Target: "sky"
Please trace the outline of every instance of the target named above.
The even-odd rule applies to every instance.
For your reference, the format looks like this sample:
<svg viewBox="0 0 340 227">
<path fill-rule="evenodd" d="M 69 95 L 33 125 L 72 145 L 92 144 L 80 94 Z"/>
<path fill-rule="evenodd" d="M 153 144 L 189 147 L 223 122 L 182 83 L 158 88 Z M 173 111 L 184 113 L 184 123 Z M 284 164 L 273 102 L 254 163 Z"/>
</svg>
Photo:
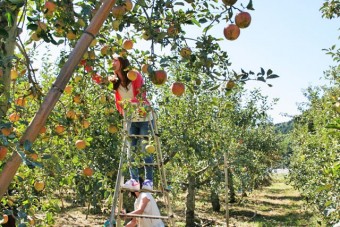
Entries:
<svg viewBox="0 0 340 227">
<path fill-rule="evenodd" d="M 230 59 L 232 63 L 231 68 L 240 73 L 241 68 L 258 72 L 262 66 L 265 69 L 272 69 L 274 73 L 281 77 L 269 81 L 274 86 L 269 88 L 266 84 L 259 82 L 253 82 L 247 83 L 246 88 L 251 89 L 255 88 L 260 88 L 263 94 L 270 99 L 279 98 L 278 102 L 269 113 L 275 123 L 286 122 L 292 118 L 282 116 L 281 112 L 293 116 L 299 114 L 297 103 L 306 102 L 307 100 L 303 95 L 303 90 L 311 86 L 321 86 L 328 82 L 323 79 L 323 72 L 328 69 L 330 65 L 335 65 L 330 56 L 325 54 L 322 49 L 328 48 L 335 44 L 339 47 L 340 42 L 338 38 L 340 35 L 340 19 L 324 20 L 319 10 L 324 1 L 310 0 L 287 0 L 283 1 L 271 0 L 253 0 L 253 4 L 255 11 L 248 11 L 252 17 L 251 25 L 245 29 L 241 29 L 241 33 L 238 39 L 233 41 L 226 40 L 221 43 L 222 49 L 228 52 Z M 223 38 L 223 28 L 227 23 L 218 25 L 222 28 L 216 28 L 216 35 L 220 33 Z M 248 0 L 239 0 L 235 6 L 239 6 L 239 3 L 247 4 Z"/>
</svg>

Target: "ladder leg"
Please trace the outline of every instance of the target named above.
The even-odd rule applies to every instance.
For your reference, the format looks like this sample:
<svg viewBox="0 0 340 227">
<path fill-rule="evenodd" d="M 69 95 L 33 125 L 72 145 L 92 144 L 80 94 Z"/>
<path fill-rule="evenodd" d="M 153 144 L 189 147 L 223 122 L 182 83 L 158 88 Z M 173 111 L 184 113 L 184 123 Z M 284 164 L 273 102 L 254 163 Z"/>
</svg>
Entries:
<svg viewBox="0 0 340 227">
<path fill-rule="evenodd" d="M 127 142 L 128 141 L 124 140 L 123 148 L 122 151 L 119 164 L 119 167 L 116 180 L 114 196 L 113 204 L 112 205 L 110 218 L 110 222 L 109 226 L 112 227 L 114 222 L 115 210 L 117 206 L 118 195 L 120 194 L 120 189 L 122 173 L 122 168 L 124 161 L 125 153 L 127 146 Z M 118 218 L 119 220 L 119 216 L 118 214 Z M 118 220 L 117 221 L 118 223 Z"/>
<path fill-rule="evenodd" d="M 161 149 L 160 142 L 158 134 L 157 117 L 154 111 L 152 111 L 153 118 L 154 122 L 153 126 L 150 120 L 151 132 L 154 138 L 156 145 L 156 156 L 158 165 L 157 165 L 161 180 L 164 202 L 166 204 L 166 208 L 168 212 L 169 217 L 173 215 L 171 207 L 171 202 L 170 197 L 168 191 L 165 191 L 169 189 L 168 188 L 166 177 L 166 173 L 165 168 L 163 164 L 163 159 Z M 170 226 L 175 226 L 173 218 L 170 218 Z"/>
</svg>

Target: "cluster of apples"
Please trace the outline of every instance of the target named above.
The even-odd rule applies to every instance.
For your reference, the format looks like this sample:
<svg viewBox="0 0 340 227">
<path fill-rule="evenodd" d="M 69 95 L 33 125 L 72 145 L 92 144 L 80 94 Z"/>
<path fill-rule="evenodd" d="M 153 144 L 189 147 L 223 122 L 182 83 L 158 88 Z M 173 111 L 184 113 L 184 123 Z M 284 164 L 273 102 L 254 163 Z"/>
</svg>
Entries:
<svg viewBox="0 0 340 227">
<path fill-rule="evenodd" d="M 163 85 L 167 80 L 167 72 L 164 70 L 153 70 L 151 66 L 148 64 L 143 64 L 141 68 L 141 72 L 148 75 L 154 85 Z M 174 82 L 171 86 L 171 90 L 173 94 L 177 96 L 181 96 L 185 91 L 185 85 L 181 82 Z M 123 49 L 127 50 L 131 50 L 133 47 L 133 41 L 129 39 L 125 39 L 127 40 L 124 40 L 122 45 Z M 128 79 L 132 81 L 136 80 L 138 72 L 136 70 L 132 69 L 127 73 L 127 75 Z M 187 52 L 186 55 L 188 55 Z"/>
<path fill-rule="evenodd" d="M 250 25 L 251 21 L 251 15 L 247 12 L 239 12 L 235 17 L 235 24 L 228 24 L 224 29 L 224 35 L 227 40 L 235 40 L 239 37 L 240 33 L 240 29 L 246 28 Z M 238 0 L 222 0 L 222 1 L 225 5 L 230 6 L 234 5 L 237 1 Z"/>
</svg>

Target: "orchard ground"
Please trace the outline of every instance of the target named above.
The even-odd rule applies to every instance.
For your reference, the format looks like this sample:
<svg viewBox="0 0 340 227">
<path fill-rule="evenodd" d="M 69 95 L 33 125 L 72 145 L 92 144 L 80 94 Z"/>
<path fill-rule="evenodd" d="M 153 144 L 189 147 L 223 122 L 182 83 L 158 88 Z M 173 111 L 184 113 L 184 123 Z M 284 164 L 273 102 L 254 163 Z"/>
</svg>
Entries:
<svg viewBox="0 0 340 227">
<path fill-rule="evenodd" d="M 300 194 L 292 186 L 287 184 L 285 178 L 287 171 L 275 171 L 273 174 L 273 181 L 270 186 L 254 191 L 238 203 L 230 204 L 230 226 L 242 227 L 263 226 L 320 226 L 317 222 L 317 217 L 308 211 L 306 204 Z M 108 209 L 105 214 L 87 214 L 88 207 L 70 207 L 63 211 L 58 217 L 54 226 L 103 226 L 104 222 L 110 217 Z M 211 206 L 209 199 L 209 195 L 203 191 L 198 191 L 196 199 L 196 208 L 197 226 L 225 226 L 225 217 L 224 198 L 220 198 L 221 202 L 221 212 L 213 212 Z M 173 207 L 176 218 L 176 226 L 185 226 L 185 209 L 184 205 L 181 201 L 185 201 L 185 193 L 179 195 L 179 197 Z"/>
</svg>

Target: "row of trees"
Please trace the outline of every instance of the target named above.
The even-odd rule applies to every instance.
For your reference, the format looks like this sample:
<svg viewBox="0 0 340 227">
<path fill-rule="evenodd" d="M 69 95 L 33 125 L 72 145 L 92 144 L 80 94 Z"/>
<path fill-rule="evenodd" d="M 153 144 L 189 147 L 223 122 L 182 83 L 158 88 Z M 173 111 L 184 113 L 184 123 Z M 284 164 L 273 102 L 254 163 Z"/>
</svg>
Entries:
<svg viewBox="0 0 340 227">
<path fill-rule="evenodd" d="M 333 58 L 335 65 L 325 72 L 325 76 L 329 82 L 329 86 L 309 88 L 305 91 L 305 95 L 308 99 L 309 103 L 302 104 L 300 108 L 303 114 L 294 119 L 294 128 L 287 139 L 290 159 L 289 167 L 291 171 L 289 177 L 290 182 L 302 193 L 312 210 L 319 215 L 329 226 L 339 222 L 340 218 L 340 164 L 339 160 L 340 154 L 339 146 L 340 136 L 340 64 L 339 66 L 340 59 L 339 50 L 335 45 L 325 51 Z M 321 8 L 324 17 L 331 19 L 340 17 L 340 1 L 326 1 Z"/>
</svg>

